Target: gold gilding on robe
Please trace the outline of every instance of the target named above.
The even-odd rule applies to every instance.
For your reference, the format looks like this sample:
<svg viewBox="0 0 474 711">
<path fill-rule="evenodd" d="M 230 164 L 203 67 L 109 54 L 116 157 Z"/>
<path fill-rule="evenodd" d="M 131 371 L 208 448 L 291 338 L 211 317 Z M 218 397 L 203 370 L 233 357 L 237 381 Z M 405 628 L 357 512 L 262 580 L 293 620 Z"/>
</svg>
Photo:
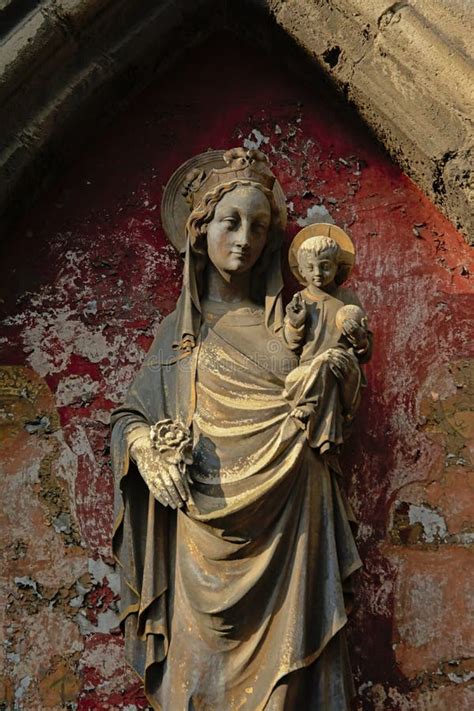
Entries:
<svg viewBox="0 0 474 711">
<path fill-rule="evenodd" d="M 313 429 L 311 443 L 290 415 L 292 407 L 283 394 L 286 374 L 297 365 L 294 355 L 266 326 L 262 308 L 244 308 L 226 312 L 209 304 L 203 311 L 198 344 L 187 357 L 173 361 L 174 314 L 164 321 L 124 405 L 114 413 L 112 448 L 114 469 L 119 480 L 114 550 L 121 567 L 123 582 L 122 599 L 127 659 L 145 681 L 145 690 L 153 707 L 165 711 L 280 711 L 299 708 L 346 710 L 353 689 L 342 630 L 347 620 L 344 593 L 349 576 L 361 565 L 348 521 L 350 514 L 339 491 L 336 472 L 317 448 L 327 436 L 327 427 Z M 179 420 L 193 427 L 194 463 L 190 470 L 193 500 L 181 511 L 166 509 L 153 499 L 134 465 L 129 460 L 124 436 L 128 428 L 168 418 Z M 337 399 L 337 384 L 330 371 L 321 382 L 321 397 Z"/>
</svg>

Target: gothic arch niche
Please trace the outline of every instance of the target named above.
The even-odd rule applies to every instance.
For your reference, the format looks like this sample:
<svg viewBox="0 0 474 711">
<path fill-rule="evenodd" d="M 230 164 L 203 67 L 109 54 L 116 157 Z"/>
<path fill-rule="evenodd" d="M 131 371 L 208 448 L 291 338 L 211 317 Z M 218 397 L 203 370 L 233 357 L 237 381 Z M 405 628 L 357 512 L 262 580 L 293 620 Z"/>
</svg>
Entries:
<svg viewBox="0 0 474 711">
<path fill-rule="evenodd" d="M 108 121 L 118 107 L 160 72 L 166 71 L 186 47 L 191 47 L 226 28 L 267 48 L 277 44 L 276 52 L 293 55 L 292 42 L 302 48 L 314 66 L 318 65 L 353 104 L 392 156 L 467 238 L 472 218 L 471 162 L 472 148 L 470 74 L 472 67 L 469 4 L 461 0 L 419 0 L 392 3 L 387 0 L 327 0 L 315 3 L 310 0 L 242 0 L 236 3 L 207 0 L 142 1 L 79 0 L 32 2 L 6 1 L 0 10 L 0 66 L 5 67 L 0 84 L 2 138 L 0 142 L 0 212 L 7 222 L 29 204 L 53 175 L 61 171 L 78 149 L 78 135 L 83 145 L 95 131 L 98 121 Z"/>
<path fill-rule="evenodd" d="M 462 574 L 466 567 L 466 433 L 467 413 L 464 395 L 468 385 L 466 245 L 448 222 L 386 156 L 356 116 L 320 80 L 309 86 L 252 45 L 237 46 L 235 35 L 213 35 L 135 97 L 107 128 L 102 128 L 75 162 L 22 221 L 4 249 L 5 282 L 2 362 L 32 368 L 52 390 L 62 426 L 52 434 L 38 422 L 29 435 L 40 448 L 43 438 L 57 437 L 77 462 L 77 474 L 64 466 L 58 474 L 71 519 L 50 520 L 58 541 L 48 561 L 48 579 L 33 542 L 27 547 L 14 515 L 6 520 L 10 630 L 8 636 L 11 652 L 5 675 L 7 702 L 16 691 L 25 708 L 79 704 L 78 709 L 145 707 L 139 686 L 124 666 L 120 637 L 114 633 L 116 589 L 108 548 L 112 523 L 112 485 L 109 474 L 107 412 L 121 399 L 151 340 L 154 325 L 173 308 L 179 287 L 180 260 L 165 239 L 158 220 L 162 186 L 178 164 L 203 149 L 255 144 L 268 153 L 290 201 L 290 236 L 302 221 L 327 216 L 350 230 L 357 245 L 360 266 L 352 279 L 372 315 L 377 339 L 376 357 L 369 369 L 369 391 L 359 423 L 360 446 L 355 442 L 347 486 L 361 524 L 360 545 L 365 564 L 353 623 L 352 646 L 361 709 L 469 707 L 469 693 L 462 681 L 468 641 L 460 631 L 470 589 Z M 10 500 L 22 498 L 27 511 L 40 501 L 45 518 L 51 486 L 30 460 L 27 486 L 21 476 L 26 464 L 17 451 L 10 450 Z M 51 572 L 67 569 L 71 557 L 78 561 L 76 578 L 51 586 Z M 48 636 L 46 621 L 73 630 L 59 641 Z M 35 658 L 15 656 L 25 641 L 40 651 Z M 64 539 L 68 524 L 81 538 Z M 457 660 L 455 684 L 447 660 Z M 19 419 L 17 429 L 24 436 L 26 421 Z M 448 588 L 451 579 L 457 579 L 456 591 Z M 35 528 L 39 541 L 44 528 Z"/>
</svg>

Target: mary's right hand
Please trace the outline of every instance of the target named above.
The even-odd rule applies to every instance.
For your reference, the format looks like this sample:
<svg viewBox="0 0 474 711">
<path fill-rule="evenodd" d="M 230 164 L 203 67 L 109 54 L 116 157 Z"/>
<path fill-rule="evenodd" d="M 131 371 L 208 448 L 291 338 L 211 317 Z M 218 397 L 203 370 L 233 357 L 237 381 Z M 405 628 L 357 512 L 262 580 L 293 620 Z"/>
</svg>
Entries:
<svg viewBox="0 0 474 711">
<path fill-rule="evenodd" d="M 165 462 L 162 455 L 155 449 L 148 435 L 142 435 L 131 444 L 130 455 L 137 465 L 140 473 L 153 496 L 164 506 L 169 506 L 174 509 L 183 507 L 190 497 L 189 483 L 186 478 L 186 473 L 182 473 L 177 465 Z"/>
</svg>

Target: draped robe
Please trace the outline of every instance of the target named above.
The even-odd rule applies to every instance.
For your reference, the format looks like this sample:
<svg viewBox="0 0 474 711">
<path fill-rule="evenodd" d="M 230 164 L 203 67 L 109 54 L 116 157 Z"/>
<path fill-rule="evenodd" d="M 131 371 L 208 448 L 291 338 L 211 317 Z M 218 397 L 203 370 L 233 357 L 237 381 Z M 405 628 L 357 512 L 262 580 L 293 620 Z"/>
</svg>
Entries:
<svg viewBox="0 0 474 711">
<path fill-rule="evenodd" d="M 339 488 L 337 466 L 318 452 L 318 442 L 327 438 L 327 427 L 313 427 L 311 442 L 291 417 L 291 405 L 283 395 L 286 374 L 298 364 L 281 339 L 269 331 L 261 308 L 220 309 L 215 303 L 204 312 L 197 345 L 188 355 L 178 356 L 172 346 L 176 323 L 176 311 L 162 323 L 148 355 L 124 403 L 113 415 L 112 457 L 117 483 L 117 514 L 113 548 L 122 573 L 122 617 L 126 641 L 126 658 L 144 680 L 147 696 L 153 708 L 168 711 L 287 711 L 298 708 L 343 711 L 349 707 L 353 687 L 343 631 L 347 618 L 345 592 L 350 576 L 360 565 L 349 522 L 351 515 Z M 166 418 L 181 421 L 193 429 L 195 463 L 190 467 L 192 499 L 182 510 L 174 511 L 155 501 L 127 453 L 126 433 L 145 423 L 152 424 Z M 320 397 L 334 396 L 335 385 L 329 372 Z"/>
</svg>

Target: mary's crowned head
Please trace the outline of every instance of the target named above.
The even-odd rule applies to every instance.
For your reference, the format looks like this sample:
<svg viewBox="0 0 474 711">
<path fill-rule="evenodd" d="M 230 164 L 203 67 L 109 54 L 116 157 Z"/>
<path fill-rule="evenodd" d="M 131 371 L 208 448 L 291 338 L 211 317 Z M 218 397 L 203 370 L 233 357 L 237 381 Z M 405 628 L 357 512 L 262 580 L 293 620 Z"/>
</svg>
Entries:
<svg viewBox="0 0 474 711">
<path fill-rule="evenodd" d="M 275 322 L 275 308 L 282 286 L 280 255 L 283 232 L 286 222 L 286 209 L 284 193 L 269 166 L 266 156 L 257 149 L 235 148 L 227 151 L 209 151 L 192 159 L 178 169 L 170 180 L 165 190 L 162 206 L 162 222 L 171 241 L 185 257 L 182 301 L 186 299 L 186 292 L 191 299 L 194 310 L 200 311 L 200 299 L 206 287 L 206 268 L 211 265 L 226 279 L 245 272 L 250 272 L 251 299 L 264 306 L 267 313 L 267 323 Z M 189 324 L 190 309 L 186 308 L 186 320 Z"/>
<path fill-rule="evenodd" d="M 269 236 L 279 239 L 286 224 L 286 210 L 285 197 L 280 185 L 271 171 L 267 157 L 259 150 L 239 147 L 224 151 L 208 151 L 192 158 L 177 169 L 170 179 L 164 191 L 161 209 L 163 226 L 172 244 L 184 255 L 188 237 L 195 252 L 202 252 L 203 243 L 202 237 L 207 233 L 207 225 L 213 220 L 216 207 L 224 195 L 240 186 L 253 187 L 267 197 L 271 213 Z"/>
<path fill-rule="evenodd" d="M 273 253 L 280 251 L 282 231 L 282 208 L 278 204 L 274 193 L 275 177 L 270 170 L 266 156 L 260 151 L 253 149 L 235 148 L 223 153 L 224 168 L 214 168 L 207 172 L 196 169 L 188 175 L 183 192 L 191 207 L 191 212 L 186 225 L 186 235 L 193 253 L 210 260 L 223 275 L 253 270 L 263 274 L 268 267 Z M 258 287 L 262 279 L 253 274 L 254 297 L 258 300 Z"/>
</svg>

